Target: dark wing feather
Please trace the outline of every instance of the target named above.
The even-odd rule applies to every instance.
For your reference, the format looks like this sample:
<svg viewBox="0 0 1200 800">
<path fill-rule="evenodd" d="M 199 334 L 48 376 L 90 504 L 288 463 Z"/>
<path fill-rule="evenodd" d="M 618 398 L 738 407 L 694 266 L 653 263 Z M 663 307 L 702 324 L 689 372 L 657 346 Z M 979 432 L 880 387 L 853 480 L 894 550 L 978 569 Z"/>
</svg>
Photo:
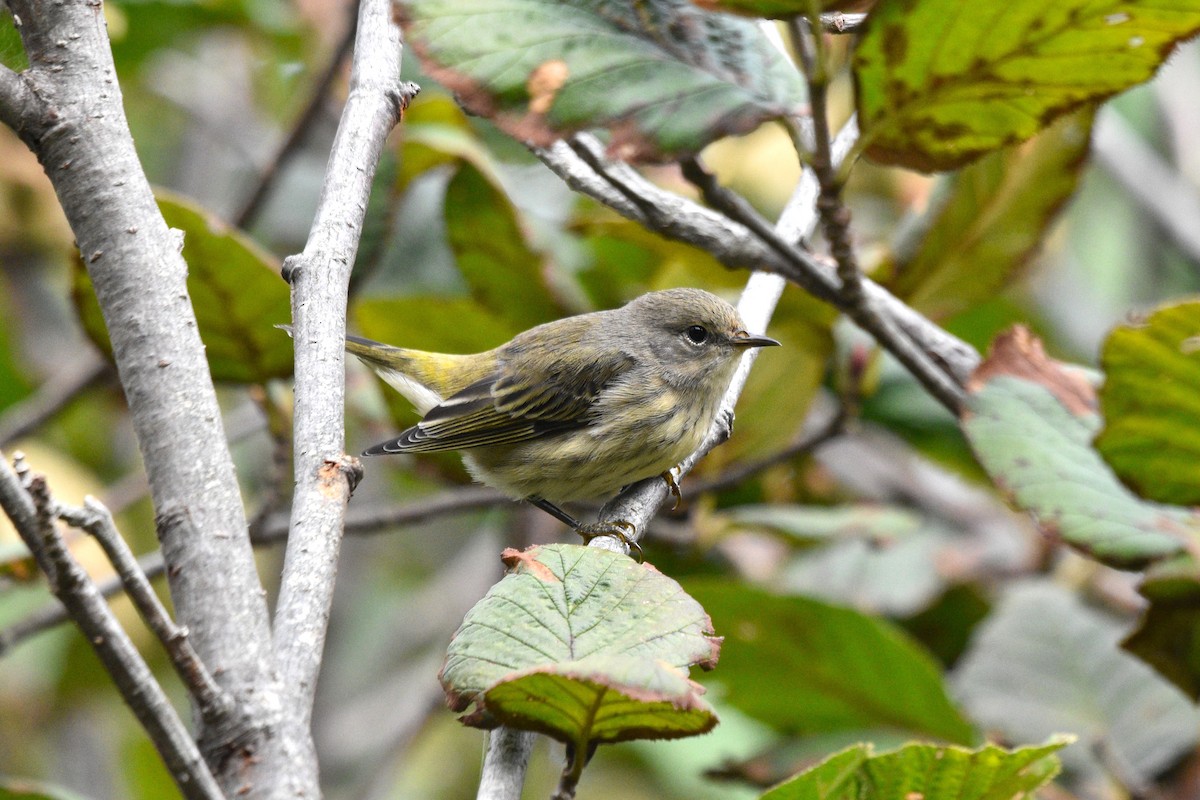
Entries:
<svg viewBox="0 0 1200 800">
<path fill-rule="evenodd" d="M 419 424 L 402 432 L 397 438 L 368 449 L 363 455 L 458 450 L 525 441 L 585 425 L 588 413 L 606 386 L 632 366 L 635 360 L 622 353 L 605 352 L 573 342 L 569 360 L 555 353 L 553 347 L 531 347 L 519 336 L 501 353 L 498 374 L 469 386 L 432 409 Z"/>
</svg>

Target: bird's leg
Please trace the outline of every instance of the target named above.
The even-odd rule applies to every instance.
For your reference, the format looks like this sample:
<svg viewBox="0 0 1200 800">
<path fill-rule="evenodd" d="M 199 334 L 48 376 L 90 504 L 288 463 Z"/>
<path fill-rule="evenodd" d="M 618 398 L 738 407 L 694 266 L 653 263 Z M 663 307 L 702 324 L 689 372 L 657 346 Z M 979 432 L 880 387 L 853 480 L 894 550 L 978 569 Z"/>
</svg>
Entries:
<svg viewBox="0 0 1200 800">
<path fill-rule="evenodd" d="M 673 473 L 672 468 L 661 473 L 660 477 L 666 482 L 670 495 L 674 497 L 674 501 L 671 511 L 677 510 L 682 501 L 682 494 L 681 489 Z"/>
<path fill-rule="evenodd" d="M 544 511 L 575 530 L 586 543 L 599 536 L 612 536 L 626 545 L 631 554 L 640 564 L 643 560 L 643 551 L 639 544 L 630 537 L 637 530 L 633 524 L 625 521 L 597 522 L 583 524 L 554 504 L 542 498 L 536 497 L 527 497 L 527 502 Z"/>
<path fill-rule="evenodd" d="M 531 496 L 525 499 L 530 504 L 542 510 L 572 528 L 577 530 L 581 527 L 581 523 L 556 505 L 540 497 Z"/>
</svg>

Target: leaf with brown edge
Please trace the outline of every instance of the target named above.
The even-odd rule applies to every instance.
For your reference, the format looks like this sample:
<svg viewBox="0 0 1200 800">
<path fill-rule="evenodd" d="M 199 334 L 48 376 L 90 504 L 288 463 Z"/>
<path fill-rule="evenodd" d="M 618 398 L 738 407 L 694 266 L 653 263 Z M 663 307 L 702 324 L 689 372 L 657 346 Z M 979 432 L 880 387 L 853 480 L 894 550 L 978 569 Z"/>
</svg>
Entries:
<svg viewBox="0 0 1200 800">
<path fill-rule="evenodd" d="M 425 70 L 454 93 L 466 108 L 493 121 L 513 137 L 542 146 L 582 129 L 603 128 L 610 130 L 609 153 L 627 160 L 663 160 L 694 153 L 721 136 L 747 133 L 764 122 L 797 114 L 803 103 L 803 85 L 796 72 L 750 20 L 705 11 L 685 0 L 652 0 L 631 5 L 600 0 L 508 0 L 500 5 L 490 0 L 401 0 L 397 6 L 407 42 L 421 59 Z"/>
<path fill-rule="evenodd" d="M 869 16 L 855 55 L 858 112 L 866 154 L 875 161 L 926 171 L 955 169 L 991 150 L 1030 138 L 1059 116 L 1085 104 L 1102 100 L 1152 77 L 1177 44 L 1200 31 L 1200 0 L 1021 0 L 998 3 L 965 3 L 960 0 L 881 0 Z"/>
<path fill-rule="evenodd" d="M 959 422 L 980 464 L 1015 507 L 1029 511 L 1047 536 L 1063 541 L 1110 565 L 1134 569 L 1180 552 L 1200 536 L 1200 517 L 1194 511 L 1144 502 L 1124 487 L 1090 444 L 1099 425 L 1093 389 L 1080 372 L 1069 370 L 1046 356 L 1039 341 L 1021 327 L 997 338 L 990 354 L 968 382 L 968 402 Z"/>
<path fill-rule="evenodd" d="M 519 729 L 536 731 L 579 747 L 639 739 L 674 739 L 708 732 L 718 723 L 715 713 L 701 697 L 705 689 L 687 677 L 686 672 L 651 659 L 606 655 L 595 655 L 578 661 L 550 664 L 530 669 L 501 680 L 484 692 L 482 707 L 470 721 L 485 726 L 500 724 Z"/>
<path fill-rule="evenodd" d="M 635 712 L 656 715 L 679 713 L 687 717 L 672 723 L 655 723 L 656 736 L 667 736 L 673 723 L 682 731 L 703 728 L 712 712 L 698 699 L 698 688 L 687 679 L 688 667 L 711 668 L 718 656 L 720 643 L 703 608 L 676 583 L 653 568 L 616 553 L 575 545 L 549 545 L 520 551 L 506 550 L 503 557 L 511 571 L 470 610 L 451 642 L 440 678 L 452 708 L 461 711 L 475 707 L 463 722 L 486 728 L 505 718 L 506 724 L 538 730 L 556 730 L 565 741 L 577 741 L 581 724 L 576 713 L 557 708 L 551 718 L 522 710 L 521 692 L 535 690 L 561 697 L 571 695 L 609 703 L 643 702 L 655 707 Z M 615 728 L 589 733 L 587 741 L 613 741 L 633 735 L 640 722 L 623 733 Z"/>
</svg>

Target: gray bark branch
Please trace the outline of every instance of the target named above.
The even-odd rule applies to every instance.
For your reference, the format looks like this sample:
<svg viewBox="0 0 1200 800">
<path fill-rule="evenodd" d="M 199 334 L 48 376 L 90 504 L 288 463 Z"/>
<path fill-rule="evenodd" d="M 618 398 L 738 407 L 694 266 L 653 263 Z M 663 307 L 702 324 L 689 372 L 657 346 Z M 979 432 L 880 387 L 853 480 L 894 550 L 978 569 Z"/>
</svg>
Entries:
<svg viewBox="0 0 1200 800">
<path fill-rule="evenodd" d="M 48 578 L 50 587 L 108 671 L 125 701 L 151 739 L 183 795 L 191 800 L 222 800 L 224 796 L 189 732 L 88 574 L 70 553 L 55 523 L 50 495 L 43 476 L 29 476 L 24 482 L 0 453 L 0 504 Z"/>
<path fill-rule="evenodd" d="M 348 97 L 329 160 L 318 208 L 304 251 L 286 260 L 283 273 L 292 285 L 295 353 L 295 492 L 279 600 L 274 620 L 274 661 L 285 689 L 284 706 L 297 729 L 310 731 L 313 699 L 326 635 L 347 502 L 362 470 L 358 462 L 344 454 L 344 345 L 347 293 L 375 169 L 385 142 L 418 87 L 400 81 L 401 36 L 387 0 L 361 0 Z M 291 796 L 318 797 L 317 764 L 310 735 L 302 742 L 290 741 L 291 770 L 285 777 Z"/>
<path fill-rule="evenodd" d="M 233 699 L 235 712 L 217 725 L 205 725 L 199 732 L 201 747 L 225 789 L 231 794 L 247 786 L 261 786 L 260 773 L 273 771 L 282 737 L 277 729 L 280 707 L 271 658 L 267 609 L 253 558 L 235 472 L 222 429 L 220 412 L 186 287 L 186 267 L 177 238 L 165 225 L 137 156 L 125 117 L 102 12 L 90 0 L 63 0 L 53 3 L 11 0 L 31 68 L 15 76 L 5 73 L 0 79 L 0 112 L 43 163 L 75 236 L 102 309 L 148 478 L 174 606 L 198 653 Z"/>
</svg>

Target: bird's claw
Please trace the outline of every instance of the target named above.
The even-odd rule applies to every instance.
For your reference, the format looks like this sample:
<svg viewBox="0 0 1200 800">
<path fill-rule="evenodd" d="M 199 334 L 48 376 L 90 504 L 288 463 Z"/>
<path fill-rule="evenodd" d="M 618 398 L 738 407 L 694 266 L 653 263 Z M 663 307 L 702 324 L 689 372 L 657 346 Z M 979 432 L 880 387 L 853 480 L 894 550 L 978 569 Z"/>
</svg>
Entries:
<svg viewBox="0 0 1200 800">
<path fill-rule="evenodd" d="M 661 473 L 661 478 L 666 482 L 669 493 L 675 499 L 671 510 L 674 511 L 678 509 L 682 501 L 682 494 L 680 486 L 671 470 L 667 470 Z"/>
<path fill-rule="evenodd" d="M 622 520 L 614 520 L 612 521 L 600 521 L 579 525 L 575 530 L 579 534 L 586 544 L 599 536 L 608 536 L 616 539 L 624 544 L 628 548 L 630 556 L 640 563 L 644 561 L 643 551 L 637 541 L 632 538 L 636 531 L 636 526 L 632 523 Z"/>
</svg>

